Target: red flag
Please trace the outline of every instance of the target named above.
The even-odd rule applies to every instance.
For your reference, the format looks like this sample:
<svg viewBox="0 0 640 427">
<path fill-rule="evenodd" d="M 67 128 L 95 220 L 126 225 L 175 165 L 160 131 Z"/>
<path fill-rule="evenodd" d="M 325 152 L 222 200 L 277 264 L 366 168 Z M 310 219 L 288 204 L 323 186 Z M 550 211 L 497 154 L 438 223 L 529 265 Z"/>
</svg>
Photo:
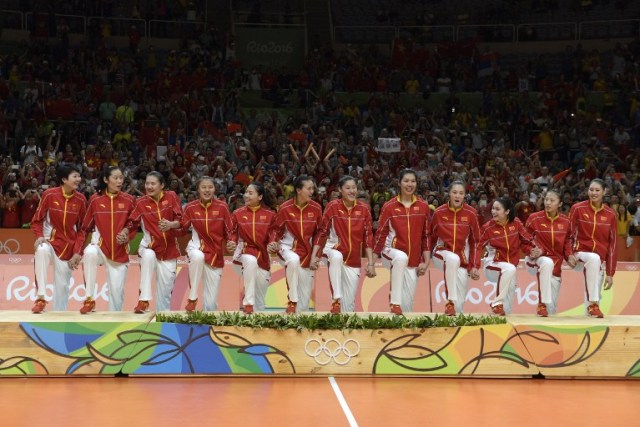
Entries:
<svg viewBox="0 0 640 427">
<path fill-rule="evenodd" d="M 157 144 L 159 138 L 163 138 L 166 146 L 169 134 L 168 130 L 157 125 L 153 127 L 149 127 L 142 125 L 140 129 L 140 142 L 142 146 L 145 146 L 153 144 Z"/>
<path fill-rule="evenodd" d="M 557 182 L 566 176 L 570 172 L 572 168 L 568 168 L 568 169 L 562 171 L 553 176 L 553 178 L 552 178 L 554 183 Z"/>
<path fill-rule="evenodd" d="M 242 131 L 242 125 L 240 124 L 231 122 L 227 122 L 226 125 L 227 130 L 228 134 L 241 133 Z"/>
<path fill-rule="evenodd" d="M 204 121 L 200 124 L 199 131 L 202 134 L 211 135 L 218 140 L 222 140 L 224 139 L 224 135 L 222 131 L 215 126 L 212 122 L 208 121 Z"/>
<path fill-rule="evenodd" d="M 288 139 L 291 140 L 300 142 L 304 142 L 306 139 L 306 134 L 299 130 L 294 130 L 288 135 Z"/>
</svg>

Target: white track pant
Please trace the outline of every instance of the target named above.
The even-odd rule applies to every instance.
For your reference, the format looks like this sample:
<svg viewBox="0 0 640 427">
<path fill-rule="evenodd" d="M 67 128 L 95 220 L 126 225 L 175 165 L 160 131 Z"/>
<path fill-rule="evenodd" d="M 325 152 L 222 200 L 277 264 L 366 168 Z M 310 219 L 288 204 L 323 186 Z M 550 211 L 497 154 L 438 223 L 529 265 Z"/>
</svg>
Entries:
<svg viewBox="0 0 640 427">
<path fill-rule="evenodd" d="M 528 257 L 525 258 L 525 264 L 529 273 L 537 276 L 539 296 L 539 302 L 544 303 L 547 307 L 549 314 L 555 314 L 557 311 L 557 304 L 561 280 L 561 278 L 553 275 L 554 261 L 550 258 L 545 256 L 541 256 L 536 259 L 532 260 Z"/>
<path fill-rule="evenodd" d="M 213 311 L 217 310 L 217 299 L 222 272 L 223 268 L 214 268 L 205 264 L 205 257 L 203 252 L 196 248 L 187 248 L 187 254 L 189 262 L 188 266 L 189 270 L 190 290 L 188 298 L 191 300 L 197 300 L 200 282 L 202 278 L 204 282 L 203 297 L 203 309 L 206 311 Z"/>
<path fill-rule="evenodd" d="M 304 268 L 300 266 L 300 258 L 298 254 L 288 249 L 283 249 L 279 250 L 285 266 L 285 272 L 288 290 L 288 300 L 297 303 L 296 312 L 308 311 L 310 303 L 312 287 L 313 287 L 314 272 L 308 268 Z"/>
<path fill-rule="evenodd" d="M 447 292 L 447 299 L 453 301 L 457 313 L 463 313 L 463 308 L 467 293 L 468 279 L 468 271 L 465 267 L 460 267 L 460 257 L 453 252 L 445 250 L 436 250 L 432 256 L 432 260 L 436 268 L 443 271 L 444 275 L 446 294 Z"/>
<path fill-rule="evenodd" d="M 256 311 L 263 311 L 265 308 L 265 300 L 267 291 L 270 281 L 270 272 L 259 267 L 256 256 L 247 254 L 241 254 L 234 260 L 241 265 L 234 264 L 235 271 L 243 277 L 244 287 L 244 295 L 242 305 L 253 305 Z"/>
<path fill-rule="evenodd" d="M 170 306 L 171 296 L 174 284 L 177 266 L 177 259 L 167 260 L 157 260 L 156 253 L 150 249 L 140 247 L 139 251 L 141 272 L 140 279 L 140 293 L 139 300 L 148 301 L 152 301 L 152 293 L 151 284 L 154 270 L 156 274 L 156 295 L 157 299 L 156 306 L 156 311 L 170 311 Z"/>
<path fill-rule="evenodd" d="M 72 270 L 68 267 L 68 262 L 60 259 L 56 254 L 52 246 L 47 242 L 39 244 L 35 252 L 34 261 L 34 265 L 38 298 L 45 299 L 46 288 L 48 280 L 48 268 L 50 263 L 53 262 L 54 276 L 53 311 L 62 311 L 67 310 L 67 305 L 69 297 L 70 282 L 72 275 Z"/>
<path fill-rule="evenodd" d="M 90 244 L 85 248 L 82 262 L 85 282 L 86 294 L 87 297 L 95 298 L 96 292 L 96 279 L 98 266 L 105 265 L 106 278 L 109 291 L 109 311 L 121 311 L 124 300 L 124 294 L 128 264 L 112 261 L 106 258 L 99 246 L 94 244 Z"/>
<path fill-rule="evenodd" d="M 577 252 L 576 255 L 579 261 L 574 269 L 577 271 L 582 271 L 585 279 L 585 303 L 589 304 L 594 302 L 599 303 L 601 296 L 602 288 L 605 272 L 602 262 L 598 254 L 591 252 Z"/>
<path fill-rule="evenodd" d="M 485 275 L 488 280 L 496 284 L 496 296 L 491 304 L 492 307 L 502 304 L 504 309 L 507 314 L 511 312 L 516 285 L 516 266 L 507 262 L 494 262 L 486 258 L 483 261 Z"/>
<path fill-rule="evenodd" d="M 405 252 L 391 248 L 385 248 L 382 252 L 382 256 L 383 264 L 390 269 L 390 283 L 391 287 L 390 298 L 390 304 L 400 305 L 403 312 L 411 312 L 413 308 L 414 297 L 417 284 L 417 269 L 408 267 L 408 257 Z"/>
<path fill-rule="evenodd" d="M 334 249 L 325 247 L 323 254 L 328 258 L 328 268 L 329 280 L 333 299 L 341 299 L 341 312 L 351 312 L 355 311 L 355 300 L 361 273 L 361 268 L 352 267 L 344 265 L 342 252 Z"/>
</svg>

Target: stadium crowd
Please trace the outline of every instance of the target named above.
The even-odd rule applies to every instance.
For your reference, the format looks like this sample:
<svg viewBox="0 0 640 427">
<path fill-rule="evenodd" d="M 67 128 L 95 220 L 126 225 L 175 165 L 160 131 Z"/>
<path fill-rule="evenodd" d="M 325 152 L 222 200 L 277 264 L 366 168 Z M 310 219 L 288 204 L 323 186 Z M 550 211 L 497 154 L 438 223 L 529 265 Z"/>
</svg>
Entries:
<svg viewBox="0 0 640 427">
<path fill-rule="evenodd" d="M 370 204 L 375 222 L 383 203 L 395 195 L 397 171 L 412 166 L 419 175 L 418 192 L 433 209 L 444 202 L 449 183 L 457 179 L 467 183 L 468 202 L 478 209 L 483 220 L 490 217 L 491 200 L 507 195 L 517 201 L 518 216 L 523 220 L 531 213 L 542 209 L 543 192 L 552 186 L 561 192 L 564 210 L 585 197 L 588 181 L 599 176 L 611 187 L 605 201 L 619 213 L 620 234 L 626 234 L 640 200 L 640 96 L 640 39 L 617 45 L 612 52 L 586 51 L 579 45 L 568 46 L 559 63 L 550 64 L 546 55 L 507 69 L 500 68 L 498 56 L 469 44 L 426 49 L 405 38 L 397 41 L 390 57 L 371 47 L 348 46 L 343 52 L 320 44 L 313 45 L 301 70 L 246 69 L 235 59 L 233 38 L 210 26 L 178 50 L 167 51 L 130 44 L 130 49 L 114 49 L 105 38 L 88 39 L 89 43 L 71 46 L 63 34 L 54 40 L 32 39 L 22 55 L 0 55 L 0 134 L 3 156 L 0 164 L 2 227 L 28 227 L 43 190 L 55 184 L 55 166 L 70 163 L 82 171 L 81 191 L 88 197 L 95 191 L 97 174 L 106 167 L 119 165 L 125 172 L 125 190 L 135 196 L 143 195 L 146 174 L 157 169 L 185 204 L 196 197 L 194 183 L 205 174 L 215 178 L 217 197 L 226 201 L 232 211 L 242 205 L 242 189 L 252 181 L 261 182 L 279 205 L 293 194 L 293 178 L 307 173 L 316 179 L 315 199 L 323 205 L 339 196 L 335 186 L 345 173 L 357 178 L 359 198 Z M 263 98 L 289 110 L 262 112 L 240 105 L 239 93 L 259 90 Z M 378 138 L 401 138 L 401 150 L 389 154 L 378 151 Z M 437 92 L 448 94 L 443 105 L 429 111 L 420 103 Z M 459 99 L 462 92 L 482 93 L 480 108 L 472 109 Z M 367 92 L 364 102 L 342 101 L 339 92 Z M 410 94 L 418 100 L 415 107 L 403 107 L 400 94 Z M 601 93 L 602 106 L 586 102 L 589 92 Z M 300 111 L 288 116 L 281 111 Z"/>
</svg>

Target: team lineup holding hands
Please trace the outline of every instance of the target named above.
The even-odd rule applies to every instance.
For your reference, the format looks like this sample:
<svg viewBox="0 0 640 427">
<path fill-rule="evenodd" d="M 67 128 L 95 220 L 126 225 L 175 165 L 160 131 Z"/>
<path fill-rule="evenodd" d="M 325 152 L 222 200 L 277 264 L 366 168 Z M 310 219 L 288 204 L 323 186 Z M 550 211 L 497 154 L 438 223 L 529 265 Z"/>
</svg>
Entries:
<svg viewBox="0 0 640 427">
<path fill-rule="evenodd" d="M 95 194 L 88 200 L 77 190 L 81 180 L 79 172 L 71 166 L 60 166 L 56 173 L 60 186 L 45 190 L 31 225 L 36 236 L 34 261 L 37 298 L 31 312 L 40 313 L 46 309 L 45 290 L 49 266 L 53 264 L 54 283 L 53 310 L 66 310 L 72 271 L 82 265 L 87 296 L 79 312 L 85 315 L 95 310 L 96 277 L 98 267 L 104 264 L 109 292 L 109 311 L 122 311 L 129 259 L 128 244 L 140 228 L 143 234 L 138 251 L 140 262 L 139 300 L 133 312 L 146 313 L 153 299 L 152 280 L 155 272 L 155 311 L 169 311 L 179 255 L 178 237 L 192 233 L 186 248 L 190 286 L 186 311 L 198 310 L 199 287 L 203 284 L 202 310 L 216 311 L 225 253 L 232 253 L 234 268 L 242 278 L 244 289 L 242 308 L 245 314 L 264 310 L 266 293 L 270 282 L 271 255 L 284 264 L 288 296 L 286 313 L 308 312 L 315 273 L 323 257 L 327 260 L 329 284 L 332 295 L 331 313 L 353 312 L 362 272 L 362 257 L 366 257 L 365 276 L 375 277 L 377 259 L 390 269 L 390 313 L 398 315 L 412 311 L 418 277 L 426 273 L 430 263 L 443 272 L 446 298 L 445 315 L 463 313 L 469 278 L 479 280 L 481 268 L 487 280 L 496 285 L 496 295 L 490 305 L 492 313 L 503 316 L 511 312 L 516 286 L 516 269 L 523 252 L 527 271 L 536 276 L 538 287 L 537 315 L 544 317 L 556 313 L 563 260 L 570 267 L 584 273 L 586 315 L 603 318 L 599 305 L 602 289 L 611 289 L 616 268 L 616 213 L 602 202 L 607 188 L 603 180 L 593 179 L 588 188 L 588 199 L 572 205 L 568 216 L 561 213 L 561 196 L 551 188 L 544 196 L 544 210 L 531 214 L 524 225 L 516 216 L 513 201 L 506 197 L 492 201 L 491 219 L 481 226 L 476 210 L 466 203 L 466 184 L 456 180 L 448 186 L 448 201 L 433 211 L 417 194 L 417 173 L 409 168 L 399 172 L 397 196 L 383 204 L 375 234 L 370 205 L 357 199 L 358 187 L 355 177 L 343 176 L 338 183 L 339 197 L 323 207 L 313 200 L 316 182 L 306 174 L 295 178 L 293 196 L 275 209 L 261 182 L 251 182 L 244 190 L 244 206 L 231 212 L 226 204 L 216 198 L 213 177 L 201 177 L 196 184 L 198 198 L 183 207 L 175 192 L 166 189 L 163 174 L 154 171 L 146 174 L 145 195 L 137 199 L 121 190 L 125 178 L 120 167 L 108 167 L 99 179 Z"/>
</svg>

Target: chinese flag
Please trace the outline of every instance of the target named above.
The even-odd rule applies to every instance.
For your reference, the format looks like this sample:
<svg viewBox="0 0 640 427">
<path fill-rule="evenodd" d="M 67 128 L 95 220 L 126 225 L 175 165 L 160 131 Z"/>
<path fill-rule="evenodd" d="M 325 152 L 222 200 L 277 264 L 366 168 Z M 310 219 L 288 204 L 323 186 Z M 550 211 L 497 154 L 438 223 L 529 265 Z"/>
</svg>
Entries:
<svg viewBox="0 0 640 427">
<path fill-rule="evenodd" d="M 239 133 L 237 132 L 242 132 L 242 125 L 237 123 L 229 122 L 227 122 L 226 125 L 227 130 L 228 134 Z"/>
</svg>

